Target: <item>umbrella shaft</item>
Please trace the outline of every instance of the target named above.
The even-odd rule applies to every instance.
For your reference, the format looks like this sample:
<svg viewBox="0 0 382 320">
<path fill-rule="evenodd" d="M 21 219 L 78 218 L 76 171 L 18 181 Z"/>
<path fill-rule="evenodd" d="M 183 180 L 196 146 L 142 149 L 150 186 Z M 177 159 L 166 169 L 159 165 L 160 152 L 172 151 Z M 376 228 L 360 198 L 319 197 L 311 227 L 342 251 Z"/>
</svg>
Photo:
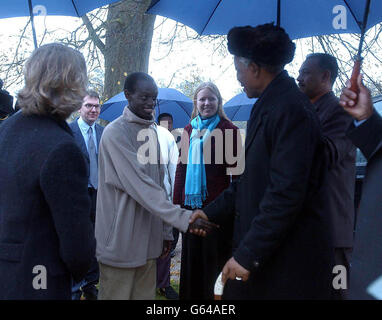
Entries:
<svg viewBox="0 0 382 320">
<path fill-rule="evenodd" d="M 369 14 L 370 4 L 371 0 L 367 0 L 365 7 L 365 9 L 362 23 L 361 30 L 361 36 L 357 55 L 360 60 L 361 57 L 362 47 L 363 45 L 365 33 L 367 25 L 368 16 Z"/>
<path fill-rule="evenodd" d="M 35 49 L 37 49 L 37 40 L 35 28 L 34 23 L 34 17 L 33 13 L 32 0 L 28 0 L 29 9 L 31 21 L 32 30 L 33 38 Z"/>
</svg>

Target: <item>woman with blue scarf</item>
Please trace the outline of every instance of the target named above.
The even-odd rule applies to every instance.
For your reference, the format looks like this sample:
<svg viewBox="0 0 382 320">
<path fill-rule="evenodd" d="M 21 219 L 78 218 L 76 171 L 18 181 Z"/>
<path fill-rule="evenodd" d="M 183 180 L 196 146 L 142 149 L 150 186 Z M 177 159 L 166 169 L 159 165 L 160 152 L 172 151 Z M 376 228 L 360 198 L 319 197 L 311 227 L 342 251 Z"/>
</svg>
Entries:
<svg viewBox="0 0 382 320">
<path fill-rule="evenodd" d="M 204 82 L 196 90 L 194 96 L 194 108 L 191 118 L 191 123 L 184 128 L 181 142 L 180 161 L 177 167 L 174 189 L 174 203 L 190 209 L 202 208 L 215 199 L 222 191 L 228 187 L 232 177 L 228 172 L 228 167 L 235 167 L 237 163 L 231 164 L 226 163 L 226 155 L 237 157 L 241 143 L 239 130 L 227 117 L 223 111 L 221 94 L 216 86 L 210 82 Z M 179 296 L 181 300 L 198 299 L 212 300 L 214 296 L 213 291 L 214 283 L 225 263 L 231 256 L 231 237 L 223 237 L 224 232 L 228 230 L 232 233 L 233 222 L 219 228 L 203 239 L 191 234 L 182 234 L 182 255 L 180 281 L 180 292 Z"/>
</svg>

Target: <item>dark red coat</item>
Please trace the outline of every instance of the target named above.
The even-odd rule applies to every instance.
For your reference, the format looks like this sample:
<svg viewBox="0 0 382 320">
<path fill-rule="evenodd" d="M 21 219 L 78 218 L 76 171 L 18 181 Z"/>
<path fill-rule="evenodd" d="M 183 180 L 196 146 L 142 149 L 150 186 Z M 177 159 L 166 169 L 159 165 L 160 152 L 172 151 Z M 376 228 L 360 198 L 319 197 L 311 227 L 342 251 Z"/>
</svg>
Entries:
<svg viewBox="0 0 382 320">
<path fill-rule="evenodd" d="M 216 138 L 209 138 L 205 145 L 211 144 L 211 159 L 210 164 L 205 164 L 206 175 L 207 179 L 207 187 L 208 195 L 206 200 L 204 201 L 203 206 L 214 200 L 219 194 L 229 186 L 231 178 L 227 173 L 227 167 L 236 167 L 236 163 L 231 165 L 227 163 L 225 158 L 226 150 L 225 146 L 226 144 L 226 135 L 223 133 L 223 143 L 218 145 L 216 149 Z M 192 128 L 190 123 L 184 129 L 182 136 L 180 152 L 179 156 L 180 160 L 177 167 L 174 188 L 173 202 L 182 206 L 184 206 L 185 192 L 185 184 L 187 165 L 182 159 L 188 159 L 189 141 L 189 137 L 191 136 Z M 231 122 L 222 118 L 215 129 L 222 130 L 230 129 L 233 130 L 233 144 L 234 156 L 237 157 L 238 151 L 237 134 L 240 134 L 238 128 Z M 222 152 L 223 158 L 223 164 L 216 164 L 216 152 Z M 205 158 L 206 160 L 206 154 L 204 154 Z M 241 145 L 239 147 L 241 150 Z"/>
</svg>

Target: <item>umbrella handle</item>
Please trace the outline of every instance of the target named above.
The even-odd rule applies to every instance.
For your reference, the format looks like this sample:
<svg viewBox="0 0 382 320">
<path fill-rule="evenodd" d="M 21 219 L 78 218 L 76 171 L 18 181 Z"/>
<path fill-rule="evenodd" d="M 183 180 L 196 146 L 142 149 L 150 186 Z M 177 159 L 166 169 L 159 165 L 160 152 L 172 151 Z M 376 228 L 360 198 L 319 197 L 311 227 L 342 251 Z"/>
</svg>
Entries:
<svg viewBox="0 0 382 320">
<path fill-rule="evenodd" d="M 357 57 L 354 63 L 352 74 L 350 79 L 350 83 L 351 85 L 350 90 L 357 94 L 357 96 L 355 100 L 354 98 L 354 103 L 356 104 L 358 100 L 359 86 L 358 88 L 357 80 L 360 73 L 361 65 L 361 58 Z"/>
<path fill-rule="evenodd" d="M 223 294 L 224 288 L 225 283 L 223 283 L 222 278 L 222 272 L 221 272 L 218 277 L 215 283 L 214 290 L 214 300 L 221 300 Z"/>
</svg>

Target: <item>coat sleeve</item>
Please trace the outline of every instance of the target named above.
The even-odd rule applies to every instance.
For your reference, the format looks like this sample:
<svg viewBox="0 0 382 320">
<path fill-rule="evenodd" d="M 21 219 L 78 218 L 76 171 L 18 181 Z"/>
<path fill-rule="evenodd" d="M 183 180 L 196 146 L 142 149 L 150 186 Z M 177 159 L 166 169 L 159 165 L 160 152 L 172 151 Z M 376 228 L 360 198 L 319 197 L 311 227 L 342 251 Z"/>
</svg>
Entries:
<svg viewBox="0 0 382 320">
<path fill-rule="evenodd" d="M 348 156 L 350 152 L 354 151 L 354 146 L 352 142 L 346 135 L 346 131 L 353 119 L 338 105 L 330 115 L 322 122 L 321 126 L 323 134 L 323 138 L 325 145 L 325 152 L 327 157 L 329 168 L 334 167 L 339 163 L 340 163 Z"/>
<path fill-rule="evenodd" d="M 171 134 L 169 135 L 168 148 L 168 164 L 167 164 L 171 188 L 171 200 L 173 199 L 174 189 L 175 175 L 178 159 L 178 149 L 175 140 Z M 173 235 L 173 228 L 170 224 L 164 223 L 164 239 L 167 240 L 174 240 Z"/>
<path fill-rule="evenodd" d="M 359 126 L 355 128 L 354 124 L 351 124 L 347 132 L 348 137 L 352 140 L 355 145 L 361 150 L 365 157 L 369 160 L 372 156 L 376 152 L 382 148 L 382 118 L 375 109 L 374 112 L 370 118 Z"/>
<path fill-rule="evenodd" d="M 269 182 L 258 208 L 252 208 L 260 211 L 252 220 L 251 225 L 234 254 L 236 261 L 246 269 L 250 270 L 261 265 L 272 255 L 274 251 L 283 241 L 298 217 L 297 216 L 302 210 L 306 194 L 313 159 L 319 135 L 317 124 L 314 120 L 312 111 L 294 107 L 290 104 L 282 107 L 268 115 L 268 119 L 265 123 L 264 133 L 269 145 L 270 157 Z"/>
<path fill-rule="evenodd" d="M 96 240 L 94 234 L 94 228 L 90 216 L 90 200 L 87 187 L 88 181 L 86 173 L 86 165 L 81 150 L 73 143 L 60 144 L 56 149 L 51 152 L 41 169 L 40 178 L 40 185 L 46 201 L 51 212 L 53 221 L 57 234 L 59 240 L 60 256 L 64 263 L 75 279 L 79 280 L 86 274 L 95 255 Z"/>
<path fill-rule="evenodd" d="M 166 191 L 149 176 L 145 171 L 145 166 L 138 161 L 137 154 L 129 143 L 128 139 L 113 137 L 113 131 L 104 131 L 100 145 L 100 157 L 106 165 L 104 166 L 106 183 L 119 189 L 126 193 L 150 213 L 160 218 L 165 222 L 179 229 L 184 232 L 188 231 L 189 219 L 192 212 L 181 208 L 173 204 L 167 197 Z"/>
</svg>

